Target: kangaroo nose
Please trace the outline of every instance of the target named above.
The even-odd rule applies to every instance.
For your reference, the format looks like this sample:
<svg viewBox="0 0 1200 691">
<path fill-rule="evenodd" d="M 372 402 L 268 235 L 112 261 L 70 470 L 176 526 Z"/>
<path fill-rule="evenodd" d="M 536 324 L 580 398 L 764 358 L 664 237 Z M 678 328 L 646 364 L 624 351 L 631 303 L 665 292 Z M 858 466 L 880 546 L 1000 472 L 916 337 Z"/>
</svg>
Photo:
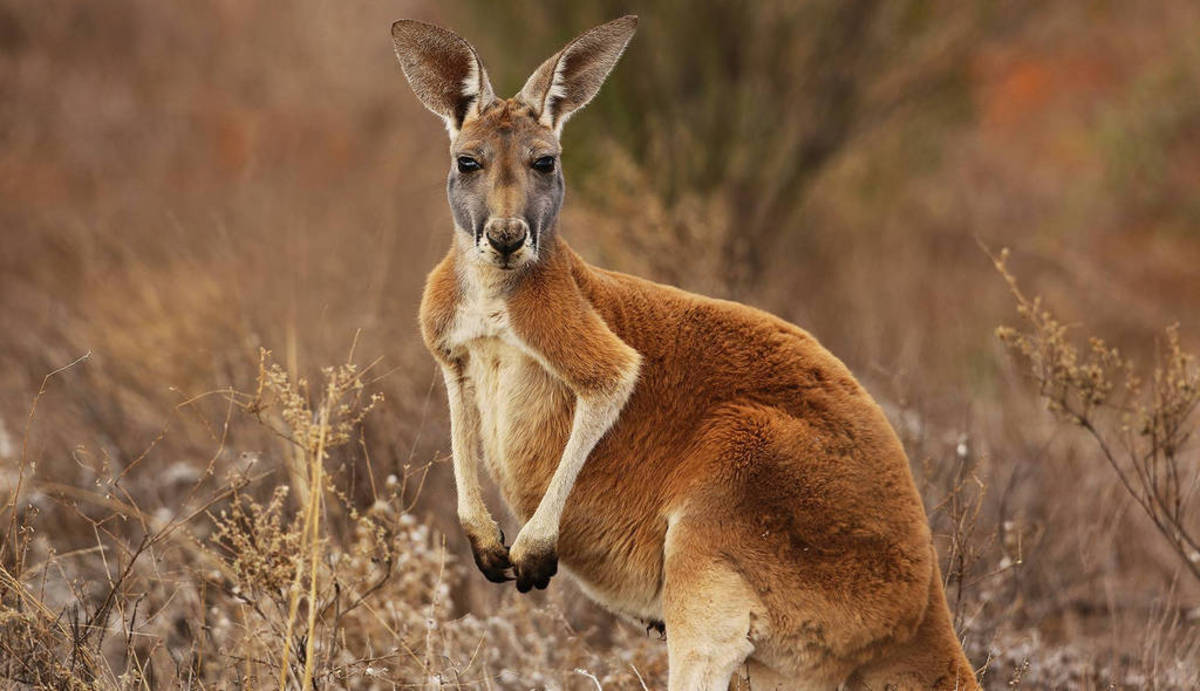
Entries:
<svg viewBox="0 0 1200 691">
<path fill-rule="evenodd" d="M 523 219 L 497 219 L 489 221 L 485 229 L 485 233 L 489 244 L 499 253 L 506 256 L 514 252 L 523 245 L 527 236 L 527 224 Z"/>
</svg>

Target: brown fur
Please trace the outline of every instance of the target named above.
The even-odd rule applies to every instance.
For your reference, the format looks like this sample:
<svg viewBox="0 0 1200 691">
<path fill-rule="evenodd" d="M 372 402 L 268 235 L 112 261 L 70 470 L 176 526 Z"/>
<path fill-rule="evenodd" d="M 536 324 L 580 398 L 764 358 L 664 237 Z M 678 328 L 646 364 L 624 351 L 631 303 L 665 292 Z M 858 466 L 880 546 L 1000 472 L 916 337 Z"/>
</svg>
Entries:
<svg viewBox="0 0 1200 691">
<path fill-rule="evenodd" d="M 477 505 L 459 509 L 482 570 L 496 581 L 515 571 L 519 585 L 544 587 L 560 559 L 590 595 L 622 615 L 667 626 L 672 688 L 723 688 L 737 666 L 748 661 L 753 688 L 978 688 L 953 631 L 927 522 L 903 449 L 882 412 L 843 364 L 804 330 L 764 312 L 590 266 L 555 235 L 548 235 L 534 258 L 511 270 L 486 263 L 461 235 L 427 280 L 420 325 L 427 345 L 447 373 L 455 426 L 477 425 L 484 459 L 508 504 L 522 521 L 542 525 L 548 494 L 570 491 L 552 530 L 515 543 L 510 554 Z M 556 115 L 548 125 L 535 107 L 519 98 L 482 105 L 480 114 L 465 121 L 455 143 L 509 154 L 488 159 L 488 208 L 525 205 L 521 153 L 569 113 Z M 591 421 L 603 424 L 575 477 L 561 477 L 570 447 Z M 620 49 L 595 37 L 567 45 L 601 45 L 600 58 L 615 61 Z M 591 92 L 562 99 L 585 103 L 600 83 L 585 68 Z M 545 64 L 526 89 L 546 89 Z M 461 441 L 455 454 L 476 454 L 475 441 Z M 474 473 L 467 459 L 456 459 L 456 473 Z M 460 492 L 471 492 L 471 479 L 460 477 Z M 600 415 L 611 403 L 615 422 Z"/>
<path fill-rule="evenodd" d="M 561 523 L 557 554 L 566 566 L 606 602 L 634 600 L 626 615 L 651 620 L 653 613 L 635 607 L 662 597 L 665 535 L 671 515 L 690 526 L 686 552 L 730 565 L 753 589 L 762 603 L 771 636 L 757 643 L 755 660 L 797 676 L 830 666 L 864 684 L 889 669 L 921 688 L 970 688 L 973 676 L 952 632 L 925 518 L 903 450 L 880 410 L 843 365 L 800 328 L 744 305 L 704 298 L 622 274 L 592 269 L 560 241 L 550 257 L 520 278 L 509 298 L 515 330 L 526 335 L 554 370 L 546 372 L 547 384 L 581 392 L 604 386 L 630 358 L 630 347 L 643 357 L 639 382 L 615 426 L 593 451 L 577 479 Z M 507 501 L 523 521 L 533 513 L 565 445 L 571 410 L 566 404 L 550 418 L 512 420 L 532 434 L 505 462 L 513 477 L 501 487 Z M 445 352 L 440 340 L 456 296 L 453 253 L 431 273 L 420 320 L 432 353 Z M 895 652 L 909 653 L 935 676 L 906 668 Z"/>
</svg>

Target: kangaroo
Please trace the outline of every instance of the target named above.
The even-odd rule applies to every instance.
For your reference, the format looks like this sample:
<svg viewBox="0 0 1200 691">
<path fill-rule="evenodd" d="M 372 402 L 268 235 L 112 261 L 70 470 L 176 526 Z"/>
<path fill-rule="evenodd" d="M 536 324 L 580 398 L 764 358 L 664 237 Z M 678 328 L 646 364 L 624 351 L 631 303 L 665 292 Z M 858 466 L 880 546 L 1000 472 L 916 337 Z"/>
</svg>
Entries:
<svg viewBox="0 0 1200 691">
<path fill-rule="evenodd" d="M 594 97 L 636 30 L 637 17 L 626 16 L 584 32 L 543 63 L 512 99 L 497 98 L 475 48 L 448 30 L 406 19 L 392 25 L 395 53 L 419 101 L 444 120 L 451 140 L 447 191 L 454 227 L 450 251 L 429 275 L 420 308 L 421 336 L 443 372 L 449 402 L 457 513 L 480 571 L 492 582 L 515 580 L 518 591 L 546 588 L 561 562 L 591 598 L 620 615 L 666 631 L 670 689 L 726 689 L 744 664 L 753 688 L 960 689 L 979 688 L 952 627 L 927 520 L 903 449 L 879 407 L 840 361 L 801 328 L 752 307 L 693 294 L 587 264 L 559 235 L 556 220 L 565 193 L 559 139 L 565 121 Z M 506 502 L 524 524 L 510 547 L 482 499 L 478 469 L 480 456 Z"/>
</svg>

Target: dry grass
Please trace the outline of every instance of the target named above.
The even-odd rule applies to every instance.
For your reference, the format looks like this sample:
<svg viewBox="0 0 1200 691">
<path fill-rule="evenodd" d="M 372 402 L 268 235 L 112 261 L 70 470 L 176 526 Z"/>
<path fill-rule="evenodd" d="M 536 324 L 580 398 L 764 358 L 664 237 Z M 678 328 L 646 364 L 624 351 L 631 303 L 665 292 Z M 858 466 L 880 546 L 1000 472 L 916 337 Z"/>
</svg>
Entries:
<svg viewBox="0 0 1200 691">
<path fill-rule="evenodd" d="M 102 508 L 87 517 L 96 545 L 64 555 L 37 548 L 37 510 L 10 511 L 16 553 L 4 552 L 0 576 L 0 673 L 7 682 L 38 687 L 147 688 L 238 685 L 256 688 L 338 688 L 568 686 L 578 677 L 627 687 L 639 677 L 661 681 L 665 670 L 664 650 L 642 634 L 623 629 L 609 638 L 622 654 L 602 653 L 563 620 L 558 606 L 540 606 L 514 594 L 485 616 L 457 616 L 454 593 L 475 577 L 474 568 L 448 552 L 443 538 L 413 514 L 412 501 L 429 465 L 375 480 L 370 469 L 373 501 L 360 510 L 348 496 L 330 455 L 340 447 L 363 443 L 362 423 L 381 397 L 365 394 L 370 367 L 360 369 L 350 362 L 324 370 L 320 397 L 313 403 L 305 380 L 293 380 L 264 353 L 256 393 L 214 392 L 246 419 L 224 418 L 222 439 L 243 424 L 266 424 L 279 440 L 280 474 L 260 458 L 246 458 L 219 481 L 203 472 L 173 515 L 146 514 L 130 496 L 126 502 L 105 493 L 63 491 L 57 502 L 64 508 L 81 498 Z M 85 580 L 90 569 L 74 560 L 96 554 L 103 565 L 102 595 L 92 594 Z M 141 538 L 131 544 L 111 526 L 135 521 Z M 111 472 L 97 480 L 101 487 L 119 488 L 123 479 Z M 21 508 L 27 499 L 13 492 L 11 503 Z"/>
<path fill-rule="evenodd" d="M 500 91 L 515 91 L 528 70 L 574 30 L 627 10 L 608 2 L 483 4 L 299 3 L 22 2 L 0 1 L 0 392 L 0 682 L 5 687 L 163 688 L 312 685 L 324 687 L 660 688 L 665 677 L 663 642 L 590 606 L 566 578 L 543 594 L 521 598 L 475 574 L 454 516 L 444 404 L 436 371 L 416 336 L 415 313 L 423 276 L 447 246 L 444 133 L 410 95 L 392 60 L 386 26 L 401 13 L 457 26 L 480 47 Z M 987 688 L 1195 688 L 1200 595 L 1187 548 L 1195 548 L 1195 440 L 1183 437 L 1196 374 L 1183 356 L 1197 344 L 1200 238 L 1195 182 L 1200 166 L 1200 13 L 1186 0 L 1134 4 L 845 2 L 660 3 L 643 11 L 640 35 L 601 96 L 567 128 L 564 166 L 572 189 L 563 222 L 565 236 L 597 263 L 760 305 L 810 329 L 859 375 L 884 406 L 907 448 L 932 520 L 958 630 Z M 1022 285 L 1062 315 L 1007 337 L 1035 359 L 1009 358 L 993 327 L 1011 320 L 1012 301 L 979 244 L 1012 246 Z M 1122 353 L 1089 370 L 1086 348 L 1064 369 L 1061 325 L 1082 322 Z M 1040 390 L 1092 420 L 1110 455 L 1087 427 L 1063 423 L 1033 405 Z M 1140 409 L 1124 386 L 1125 361 L 1143 362 Z M 1178 321 L 1158 352 L 1151 335 Z"/>
<path fill-rule="evenodd" d="M 1200 405 L 1200 373 L 1194 356 L 1182 350 L 1177 325 L 1168 326 L 1156 350 L 1158 365 L 1147 375 L 1098 337 L 1090 337 L 1087 355 L 1082 357 L 1069 336 L 1070 329 L 1044 307 L 1040 297 L 1027 298 L 1006 266 L 1007 250 L 993 260 L 1017 301 L 1018 311 L 1030 331 L 1001 327 L 996 333 L 1009 349 L 1023 359 L 1048 409 L 1064 422 L 1081 427 L 1091 435 L 1127 493 L 1165 539 L 1194 579 L 1200 580 L 1200 517 L 1194 509 L 1200 484 L 1200 466 L 1189 443 L 1199 426 L 1193 415 Z"/>
</svg>

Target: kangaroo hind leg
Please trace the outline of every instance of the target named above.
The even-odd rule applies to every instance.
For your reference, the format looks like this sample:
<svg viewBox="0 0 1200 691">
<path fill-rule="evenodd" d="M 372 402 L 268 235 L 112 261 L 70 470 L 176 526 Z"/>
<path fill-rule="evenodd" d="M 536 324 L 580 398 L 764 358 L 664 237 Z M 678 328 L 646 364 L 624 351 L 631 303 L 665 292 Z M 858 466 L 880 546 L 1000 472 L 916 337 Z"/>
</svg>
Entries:
<svg viewBox="0 0 1200 691">
<path fill-rule="evenodd" d="M 876 689 L 955 691 L 972 691 L 980 688 L 970 664 L 966 658 L 954 632 L 939 573 L 935 569 L 929 588 L 929 602 L 922 622 L 910 640 L 898 644 L 875 660 L 859 668 L 847 683 L 847 688 L 856 691 L 869 691 Z"/>
<path fill-rule="evenodd" d="M 751 639 L 755 622 L 761 622 L 762 605 L 750 586 L 724 558 L 711 549 L 712 543 L 699 533 L 680 523 L 669 528 L 667 532 L 662 603 L 666 630 L 670 673 L 669 686 L 670 691 L 724 691 L 729 688 L 732 677 L 754 649 Z"/>
</svg>

